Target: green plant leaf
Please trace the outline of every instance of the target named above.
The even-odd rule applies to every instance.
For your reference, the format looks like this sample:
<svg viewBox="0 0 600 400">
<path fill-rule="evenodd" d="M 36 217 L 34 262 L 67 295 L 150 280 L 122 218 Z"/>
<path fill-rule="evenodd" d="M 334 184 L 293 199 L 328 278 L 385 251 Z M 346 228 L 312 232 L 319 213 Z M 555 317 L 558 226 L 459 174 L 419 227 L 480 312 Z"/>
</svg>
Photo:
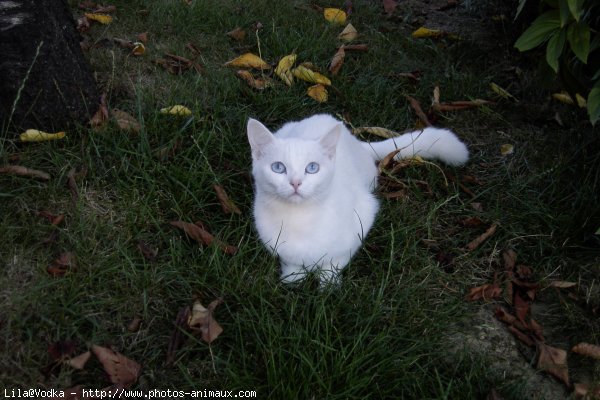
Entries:
<svg viewBox="0 0 600 400">
<path fill-rule="evenodd" d="M 571 12 L 569 7 L 568 0 L 561 0 L 559 4 L 560 22 L 560 26 L 561 28 L 565 26 L 569 21 L 571 18 Z"/>
<path fill-rule="evenodd" d="M 592 89 L 588 95 L 587 102 L 587 108 L 589 117 L 593 126 L 600 118 L 600 82 L 597 82 Z"/>
<path fill-rule="evenodd" d="M 577 57 L 585 64 L 587 61 L 590 45 L 590 30 L 588 25 L 583 22 L 578 23 L 574 23 L 569 26 L 567 33 L 567 38 L 570 44 L 571 49 Z"/>
<path fill-rule="evenodd" d="M 552 35 L 549 40 L 546 49 L 546 61 L 555 72 L 558 72 L 559 64 L 559 58 L 563 52 L 564 47 L 566 40 L 566 30 L 560 30 Z"/>
<path fill-rule="evenodd" d="M 568 7 L 571 13 L 578 23 L 583 12 L 582 6 L 583 7 L 584 0 L 566 0 L 568 4 Z"/>
<path fill-rule="evenodd" d="M 559 10 L 551 10 L 539 16 L 523 34 L 516 40 L 515 47 L 521 52 L 529 50 L 536 47 L 547 40 L 552 33 L 560 28 Z"/>
</svg>

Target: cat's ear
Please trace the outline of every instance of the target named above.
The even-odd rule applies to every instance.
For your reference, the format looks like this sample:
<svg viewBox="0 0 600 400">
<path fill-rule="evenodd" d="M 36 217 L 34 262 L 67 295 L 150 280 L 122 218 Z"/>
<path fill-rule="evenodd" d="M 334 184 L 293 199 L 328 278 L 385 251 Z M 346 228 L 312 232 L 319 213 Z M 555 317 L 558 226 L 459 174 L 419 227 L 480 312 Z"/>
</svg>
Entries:
<svg viewBox="0 0 600 400">
<path fill-rule="evenodd" d="M 253 158 L 260 159 L 264 153 L 265 147 L 274 142 L 274 137 L 272 133 L 261 123 L 257 120 L 250 118 L 247 124 L 247 134 L 248 138 L 252 151 Z"/>
<path fill-rule="evenodd" d="M 327 156 L 331 159 L 335 156 L 337 144 L 339 139 L 342 132 L 343 126 L 341 123 L 338 123 L 318 141 L 323 147 Z"/>
</svg>

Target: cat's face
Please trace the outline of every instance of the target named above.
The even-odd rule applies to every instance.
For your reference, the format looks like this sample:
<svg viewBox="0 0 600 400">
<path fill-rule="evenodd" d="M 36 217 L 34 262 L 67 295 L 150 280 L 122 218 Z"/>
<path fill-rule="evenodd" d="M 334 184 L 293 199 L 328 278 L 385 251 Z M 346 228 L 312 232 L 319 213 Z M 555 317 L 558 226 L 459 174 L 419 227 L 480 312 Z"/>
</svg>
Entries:
<svg viewBox="0 0 600 400">
<path fill-rule="evenodd" d="M 280 139 L 273 135 L 260 122 L 251 119 L 248 124 L 248 137 L 252 148 L 253 162 L 253 174 L 257 188 L 265 193 L 290 203 L 301 203 L 306 201 L 318 199 L 327 194 L 335 171 L 335 150 L 340 132 L 339 128 L 325 134 L 321 140 L 304 140 L 293 138 Z"/>
</svg>

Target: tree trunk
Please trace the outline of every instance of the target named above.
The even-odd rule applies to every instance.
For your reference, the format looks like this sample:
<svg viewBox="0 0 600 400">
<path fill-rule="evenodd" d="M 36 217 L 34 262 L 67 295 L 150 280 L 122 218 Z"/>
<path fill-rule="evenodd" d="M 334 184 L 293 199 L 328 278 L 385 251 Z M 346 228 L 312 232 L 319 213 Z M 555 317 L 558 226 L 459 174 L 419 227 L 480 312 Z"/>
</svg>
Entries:
<svg viewBox="0 0 600 400">
<path fill-rule="evenodd" d="M 0 136 L 8 131 L 32 128 L 48 131 L 64 130 L 75 125 L 86 123 L 99 107 L 99 94 L 89 66 L 83 55 L 79 42 L 80 35 L 77 31 L 70 8 L 65 0 L 0 0 L 0 125 Z"/>
</svg>

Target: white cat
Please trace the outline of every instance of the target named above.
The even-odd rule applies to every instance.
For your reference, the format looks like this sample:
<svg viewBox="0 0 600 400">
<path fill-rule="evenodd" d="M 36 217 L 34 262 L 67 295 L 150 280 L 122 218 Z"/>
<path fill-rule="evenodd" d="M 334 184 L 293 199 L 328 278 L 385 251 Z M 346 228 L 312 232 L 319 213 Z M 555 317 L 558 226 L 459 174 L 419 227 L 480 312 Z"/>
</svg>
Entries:
<svg viewBox="0 0 600 400">
<path fill-rule="evenodd" d="M 271 252 L 280 257 L 282 281 L 290 283 L 304 278 L 308 271 L 319 268 L 321 284 L 338 281 L 338 272 L 346 266 L 373 224 L 379 205 L 373 191 L 377 182 L 378 170 L 375 163 L 394 150 L 401 149 L 396 158 L 409 158 L 416 155 L 429 159 L 438 159 L 450 165 L 460 165 L 468 160 L 468 148 L 448 129 L 430 128 L 405 134 L 395 138 L 373 143 L 363 142 L 354 137 L 342 123 L 329 115 L 321 114 L 296 122 L 287 123 L 273 134 L 257 120 L 248 119 L 247 132 L 252 151 L 255 188 L 254 217 L 260 239 Z"/>
</svg>

